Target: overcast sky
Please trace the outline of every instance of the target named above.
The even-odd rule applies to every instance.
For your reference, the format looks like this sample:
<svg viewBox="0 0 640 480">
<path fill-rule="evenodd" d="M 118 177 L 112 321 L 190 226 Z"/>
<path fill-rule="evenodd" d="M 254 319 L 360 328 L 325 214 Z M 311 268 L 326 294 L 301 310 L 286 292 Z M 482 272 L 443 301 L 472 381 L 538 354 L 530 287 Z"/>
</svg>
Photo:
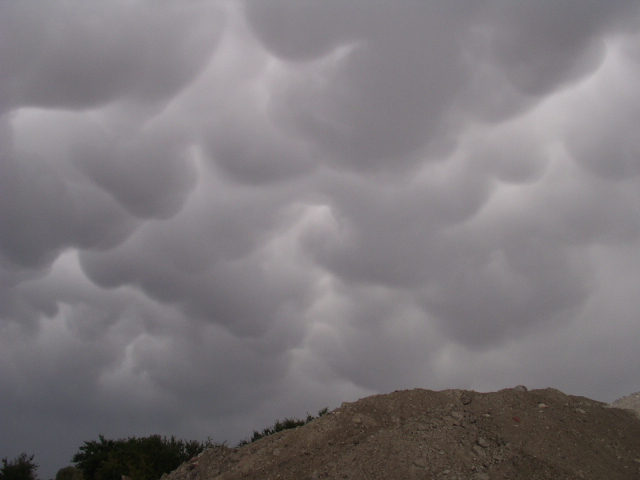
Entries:
<svg viewBox="0 0 640 480">
<path fill-rule="evenodd" d="M 0 457 L 34 452 L 42 478 L 52 478 L 86 440 L 158 434 L 234 443 L 286 416 L 299 416 L 369 395 L 408 388 L 493 390 L 523 384 L 531 388 L 549 387 L 607 402 L 640 389 L 640 4 L 635 0 L 488 0 L 376 1 L 282 0 L 164 2 L 125 0 L 104 1 L 1 1 L 0 7 Z"/>
</svg>

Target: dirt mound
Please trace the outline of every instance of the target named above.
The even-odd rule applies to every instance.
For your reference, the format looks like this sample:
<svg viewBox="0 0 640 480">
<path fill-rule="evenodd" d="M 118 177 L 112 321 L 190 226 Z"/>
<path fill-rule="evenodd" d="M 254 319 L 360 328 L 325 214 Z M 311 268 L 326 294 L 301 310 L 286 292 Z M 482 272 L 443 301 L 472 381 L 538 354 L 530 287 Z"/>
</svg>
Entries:
<svg viewBox="0 0 640 480">
<path fill-rule="evenodd" d="M 302 427 L 281 432 L 237 449 L 224 447 L 209 449 L 164 478 L 170 480 L 292 479 L 446 479 L 450 480 L 577 479 L 640 479 L 640 419 L 627 410 L 609 407 L 605 404 L 582 397 L 569 396 L 555 389 L 526 391 L 523 386 L 491 393 L 451 390 L 438 392 L 420 389 L 373 396 L 349 403 Z"/>
</svg>

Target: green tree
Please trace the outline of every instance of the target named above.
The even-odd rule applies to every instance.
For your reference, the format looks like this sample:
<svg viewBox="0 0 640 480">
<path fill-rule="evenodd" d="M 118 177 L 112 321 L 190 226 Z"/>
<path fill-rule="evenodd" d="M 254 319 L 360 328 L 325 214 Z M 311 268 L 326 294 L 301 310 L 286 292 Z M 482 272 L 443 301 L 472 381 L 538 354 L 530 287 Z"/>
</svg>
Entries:
<svg viewBox="0 0 640 480">
<path fill-rule="evenodd" d="M 81 471 L 77 468 L 73 466 L 67 466 L 59 469 L 55 476 L 55 480 L 83 480 L 83 476 Z"/>
<path fill-rule="evenodd" d="M 99 435 L 99 441 L 94 441 L 86 442 L 72 458 L 72 462 L 76 463 L 76 467 L 82 472 L 84 478 L 88 480 L 97 480 L 107 476 L 107 469 L 106 465 L 110 462 L 110 457 L 112 453 L 116 448 L 116 442 L 113 440 L 107 440 L 103 435 Z M 112 480 L 119 480 L 116 473 Z"/>
<path fill-rule="evenodd" d="M 38 465 L 33 462 L 34 455 L 29 456 L 24 452 L 13 460 L 9 461 L 6 457 L 2 459 L 2 466 L 0 469 L 0 480 L 37 480 L 36 472 Z"/>
<path fill-rule="evenodd" d="M 168 438 L 155 435 L 141 438 L 131 437 L 126 439 L 112 440 L 106 439 L 103 435 L 99 435 L 99 440 L 86 442 L 74 456 L 72 461 L 82 473 L 84 480 L 121 480 L 122 476 L 127 476 L 134 480 L 158 480 L 164 473 L 168 473 L 174 470 L 181 464 L 200 453 L 206 448 L 214 446 L 209 439 L 205 442 L 179 440 L 174 437 Z"/>
</svg>

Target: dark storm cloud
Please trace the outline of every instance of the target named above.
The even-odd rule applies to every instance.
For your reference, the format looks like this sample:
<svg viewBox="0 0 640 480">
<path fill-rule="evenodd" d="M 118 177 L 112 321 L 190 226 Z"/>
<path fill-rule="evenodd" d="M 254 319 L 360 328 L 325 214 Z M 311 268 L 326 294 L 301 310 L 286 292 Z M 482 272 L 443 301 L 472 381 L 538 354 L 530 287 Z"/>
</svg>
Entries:
<svg viewBox="0 0 640 480">
<path fill-rule="evenodd" d="M 435 145 L 453 140 L 448 108 L 461 96 L 472 112 L 484 118 L 514 114 L 533 103 L 532 96 L 540 96 L 571 80 L 578 80 L 599 66 L 604 57 L 604 45 L 599 33 L 634 6 L 633 2 L 614 2 L 592 9 L 588 4 L 520 4 L 514 2 L 377 2 L 366 9 L 356 3 L 341 9 L 336 2 L 279 2 L 276 8 L 262 2 L 248 2 L 247 13 L 254 30 L 270 51 L 288 60 L 326 58 L 281 88 L 273 107 L 277 121 L 316 143 L 335 162 L 357 169 L 397 169 L 401 163 L 418 161 L 414 154 L 433 142 Z M 473 112 L 473 102 L 480 102 L 480 112 Z"/>
<path fill-rule="evenodd" d="M 122 240 L 133 229 L 133 222 L 126 213 L 105 194 L 89 187 L 69 180 L 65 176 L 68 172 L 41 154 L 12 149 L 13 142 L 7 134 L 7 141 L 1 149 L 0 178 L 0 198 L 2 206 L 0 210 L 0 256 L 6 263 L 7 268 L 14 264 L 17 268 L 38 268 L 48 266 L 66 247 L 75 246 L 83 248 L 94 247 L 109 247 Z M 23 220 L 29 218 L 28 223 Z"/>
<path fill-rule="evenodd" d="M 169 218 L 179 211 L 196 181 L 196 173 L 185 142 L 171 132 L 155 131 L 142 131 L 137 135 L 120 142 L 107 138 L 92 145 L 80 143 L 72 147 L 71 157 L 78 167 L 84 173 L 96 184 L 111 194 L 125 208 L 133 215 L 144 218 Z"/>
<path fill-rule="evenodd" d="M 219 37 L 221 22 L 221 11 L 215 3 L 198 2 L 181 6 L 143 2 L 115 2 L 109 5 L 98 2 L 49 2 L 24 5 L 6 1 L 0 8 L 3 36 L 0 57 L 4 66 L 2 76 L 2 107 L 7 108 L 38 106 L 53 108 L 84 108 L 98 105 L 130 95 L 135 101 L 152 102 L 165 99 L 180 90 L 204 65 Z"/>
<path fill-rule="evenodd" d="M 308 150 L 304 144 L 297 139 L 285 136 L 282 132 L 274 128 L 269 122 L 256 120 L 255 115 L 237 118 L 232 115 L 226 115 L 218 122 L 209 125 L 210 133 L 207 140 L 210 153 L 220 167 L 233 178 L 242 183 L 257 184 L 279 181 L 288 178 L 294 177 L 307 172 L 311 169 Z"/>
<path fill-rule="evenodd" d="M 622 73 L 637 74 L 640 70 L 640 62 L 627 63 L 612 61 L 612 67 L 617 68 L 619 74 L 609 84 L 599 83 L 591 98 L 582 101 L 577 107 L 581 115 L 579 120 L 567 128 L 566 141 L 568 150 L 580 164 L 596 175 L 613 182 L 636 181 L 640 171 L 640 144 L 637 134 L 640 127 L 640 113 L 637 106 L 637 100 L 640 89 L 635 85 L 627 85 L 625 80 L 619 76 Z M 619 60 L 626 58 L 622 55 Z"/>
<path fill-rule="evenodd" d="M 0 56 L 3 67 L 0 91 L 0 105 L 3 109 L 30 106 L 57 108 L 77 108 L 93 106 L 127 97 L 133 102 L 154 103 L 173 95 L 202 68 L 219 39 L 221 11 L 214 5 L 185 8 L 139 4 L 108 8 L 98 3 L 66 4 L 52 3 L 21 5 L 7 1 L 1 6 L 2 42 Z M 3 253 L 10 261 L 26 266 L 48 265 L 65 246 L 89 247 L 112 244 L 122 239 L 132 228 L 125 215 L 102 194 L 76 182 L 69 182 L 65 172 L 48 157 L 48 152 L 36 155 L 12 148 L 12 135 L 10 131 L 3 135 L 1 175 L 3 208 L 0 216 Z M 79 137 L 75 146 L 80 163 L 97 184 L 107 189 L 136 215 L 164 215 L 178 207 L 189 180 L 188 169 L 182 169 L 184 159 L 174 160 L 170 155 L 179 156 L 180 143 L 165 147 L 149 138 L 133 139 L 121 147 L 113 147 L 113 138 L 98 143 L 94 137 L 90 140 Z M 121 168 L 100 172 L 100 160 Z M 146 178 L 147 186 L 126 184 L 126 180 Z M 88 129 L 82 128 L 76 135 L 81 137 Z M 139 157 L 150 156 L 146 163 Z M 183 191 L 173 191 L 177 184 Z"/>
<path fill-rule="evenodd" d="M 295 40 L 317 32 L 324 38 L 313 46 L 337 45 L 332 54 L 312 63 L 280 88 L 272 102 L 272 110 L 277 122 L 314 143 L 332 164 L 359 170 L 397 169 L 403 164 L 413 165 L 419 159 L 415 156 L 441 132 L 441 123 L 447 107 L 461 87 L 466 74 L 459 43 L 468 25 L 466 13 L 451 20 L 461 9 L 433 3 L 422 7 L 409 3 L 399 5 L 381 2 L 370 8 L 356 8 L 356 14 L 349 15 L 333 2 L 320 3 L 302 2 L 289 9 L 294 15 L 282 15 L 258 2 L 248 5 L 248 16 L 266 46 L 287 60 L 324 53 L 324 47 L 319 52 L 309 48 L 307 42 Z"/>
<path fill-rule="evenodd" d="M 517 2 L 501 1 L 491 2 L 487 12 L 490 17 L 489 23 L 493 30 L 490 42 L 493 55 L 512 83 L 524 93 L 536 95 L 543 94 L 565 82 L 580 79 L 598 67 L 604 58 L 604 44 L 598 35 L 617 16 L 624 15 L 634 3 L 624 0 L 615 2 Z"/>
<path fill-rule="evenodd" d="M 322 265 L 340 274 L 343 278 L 355 281 L 381 283 L 390 286 L 414 285 L 422 283 L 433 274 L 442 260 L 448 257 L 445 253 L 447 248 L 438 234 L 441 229 L 468 219 L 473 216 L 488 197 L 489 190 L 486 176 L 472 176 L 463 171 L 445 171 L 433 176 L 417 176 L 410 180 L 396 183 L 381 183 L 349 176 L 334 178 L 327 181 L 326 190 L 332 199 L 335 222 L 317 226 L 317 230 L 310 230 L 302 242 Z"/>
<path fill-rule="evenodd" d="M 0 419 L 1 456 L 32 451 L 51 478 L 86 439 L 156 433 L 234 441 L 282 416 L 299 415 L 372 393 L 412 387 L 494 389 L 520 383 L 561 389 L 606 400 L 637 390 L 639 368 L 630 361 L 638 342 L 638 241 L 640 233 L 639 158 L 640 13 L 635 1 L 514 3 L 510 1 L 348 2 L 290 0 L 275 2 L 91 2 L 3 3 L 0 8 L 0 313 L 0 410 L 13 413 Z"/>
</svg>

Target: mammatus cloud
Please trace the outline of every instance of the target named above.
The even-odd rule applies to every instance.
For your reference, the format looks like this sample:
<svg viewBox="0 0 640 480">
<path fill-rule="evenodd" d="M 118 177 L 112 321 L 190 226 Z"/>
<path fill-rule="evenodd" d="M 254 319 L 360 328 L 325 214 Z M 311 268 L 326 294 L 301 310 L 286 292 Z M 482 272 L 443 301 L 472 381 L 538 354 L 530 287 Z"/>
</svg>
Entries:
<svg viewBox="0 0 640 480">
<path fill-rule="evenodd" d="M 2 49 L 3 65 L 3 84 L 7 101 L 3 102 L 8 109 L 30 106 L 44 108 L 77 109 L 90 108 L 124 100 L 134 103 L 161 102 L 177 94 L 204 66 L 219 38 L 223 19 L 223 11 L 213 2 L 197 2 L 189 6 L 154 5 L 137 2 L 118 1 L 108 6 L 94 2 L 78 5 L 55 3 L 22 6 L 12 3 L 3 6 L 3 37 L 7 40 Z"/>
<path fill-rule="evenodd" d="M 291 0 L 271 5 L 261 1 L 158 4 L 146 2 L 7 4 L 0 5 L 0 371 L 1 398 L 0 445 L 3 457 L 32 451 L 51 478 L 85 440 L 152 433 L 235 441 L 278 417 L 299 415 L 372 393 L 412 387 L 494 389 L 520 383 L 563 390 L 608 401 L 638 389 L 638 367 L 632 363 L 640 336 L 637 295 L 640 221 L 640 104 L 640 12 L 635 2 L 520 4 L 512 1 L 343 3 Z"/>
</svg>

